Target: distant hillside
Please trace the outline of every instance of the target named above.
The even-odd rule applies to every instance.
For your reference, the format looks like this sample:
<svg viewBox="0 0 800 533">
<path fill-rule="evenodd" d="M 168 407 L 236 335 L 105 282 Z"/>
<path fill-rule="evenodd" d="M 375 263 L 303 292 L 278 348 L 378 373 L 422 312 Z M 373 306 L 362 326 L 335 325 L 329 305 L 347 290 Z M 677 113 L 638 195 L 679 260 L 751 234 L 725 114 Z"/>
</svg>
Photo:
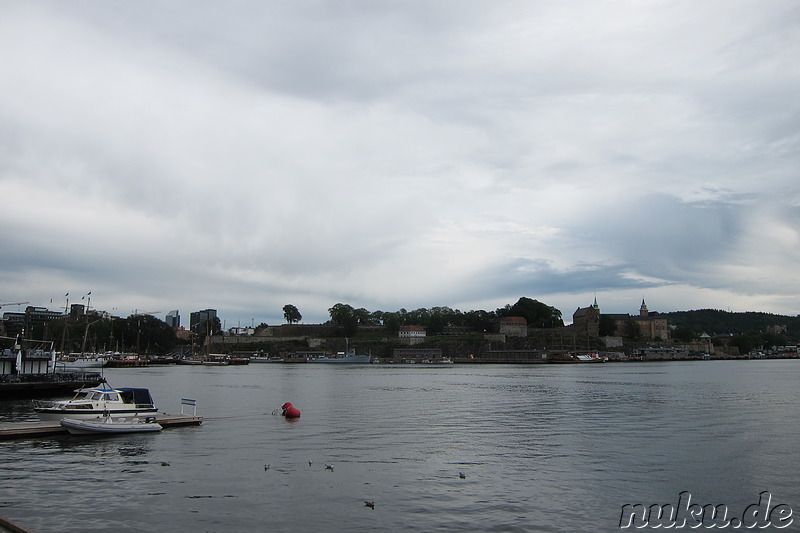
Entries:
<svg viewBox="0 0 800 533">
<path fill-rule="evenodd" d="M 728 334 L 739 335 L 749 332 L 766 332 L 768 327 L 781 326 L 787 326 L 785 336 L 793 340 L 800 339 L 800 317 L 757 312 L 734 313 L 725 311 L 709 309 L 662 313 L 661 316 L 666 316 L 670 325 L 688 327 L 697 332 L 712 335 Z"/>
</svg>

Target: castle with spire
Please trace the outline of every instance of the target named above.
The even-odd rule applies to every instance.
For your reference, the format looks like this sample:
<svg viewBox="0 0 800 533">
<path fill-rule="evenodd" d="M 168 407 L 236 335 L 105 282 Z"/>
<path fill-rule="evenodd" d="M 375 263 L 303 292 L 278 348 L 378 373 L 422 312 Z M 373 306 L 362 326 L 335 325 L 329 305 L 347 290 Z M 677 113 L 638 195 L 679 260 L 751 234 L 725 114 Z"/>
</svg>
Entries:
<svg viewBox="0 0 800 533">
<path fill-rule="evenodd" d="M 668 340 L 670 337 L 667 319 L 662 317 L 656 312 L 650 312 L 643 297 L 638 315 L 620 314 L 602 314 L 614 320 L 615 330 L 611 336 L 624 336 L 628 335 L 632 324 L 638 327 L 641 338 Z M 578 308 L 573 315 L 573 327 L 579 332 L 584 333 L 591 338 L 599 338 L 599 328 L 601 313 L 596 296 L 593 305 L 583 308 Z"/>
<path fill-rule="evenodd" d="M 599 323 L 600 311 L 596 296 L 592 306 L 582 308 L 578 308 L 573 314 L 573 326 L 579 334 L 584 334 L 590 338 L 599 338 Z"/>
</svg>

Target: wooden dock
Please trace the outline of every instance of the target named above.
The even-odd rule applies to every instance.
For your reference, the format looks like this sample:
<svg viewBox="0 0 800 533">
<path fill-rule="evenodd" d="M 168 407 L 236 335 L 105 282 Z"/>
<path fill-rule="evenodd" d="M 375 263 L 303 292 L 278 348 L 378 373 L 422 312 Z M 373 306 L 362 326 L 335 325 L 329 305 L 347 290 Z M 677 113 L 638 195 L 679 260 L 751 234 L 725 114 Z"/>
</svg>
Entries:
<svg viewBox="0 0 800 533">
<path fill-rule="evenodd" d="M 27 422 L 12 422 L 0 423 L 0 440 L 8 440 L 47 437 L 68 434 L 66 428 L 62 427 L 58 421 L 31 421 Z M 172 414 L 160 413 L 155 415 L 156 421 L 166 429 L 168 428 L 195 425 L 199 425 L 204 421 L 202 417 L 179 414 Z"/>
</svg>

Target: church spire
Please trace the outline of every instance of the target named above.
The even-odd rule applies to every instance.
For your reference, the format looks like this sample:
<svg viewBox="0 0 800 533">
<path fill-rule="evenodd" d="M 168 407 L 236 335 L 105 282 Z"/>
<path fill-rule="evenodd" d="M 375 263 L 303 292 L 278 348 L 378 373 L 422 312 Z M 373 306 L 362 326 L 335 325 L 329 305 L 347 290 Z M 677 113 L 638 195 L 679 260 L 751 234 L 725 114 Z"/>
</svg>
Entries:
<svg viewBox="0 0 800 533">
<path fill-rule="evenodd" d="M 640 316 L 648 316 L 649 312 L 643 296 L 643 298 L 642 303 L 640 307 Z"/>
</svg>

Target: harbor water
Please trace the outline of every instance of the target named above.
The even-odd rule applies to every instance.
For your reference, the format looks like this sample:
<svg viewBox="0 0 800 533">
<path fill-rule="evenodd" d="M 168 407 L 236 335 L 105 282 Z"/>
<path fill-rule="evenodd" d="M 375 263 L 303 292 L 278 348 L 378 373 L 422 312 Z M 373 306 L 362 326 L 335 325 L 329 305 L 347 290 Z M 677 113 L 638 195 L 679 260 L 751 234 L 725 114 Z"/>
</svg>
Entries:
<svg viewBox="0 0 800 533">
<path fill-rule="evenodd" d="M 767 490 L 773 506 L 780 503 L 800 513 L 800 360 L 761 360 L 569 365 L 346 365 L 256 364 L 224 367 L 174 366 L 105 370 L 110 386 L 148 387 L 161 411 L 179 413 L 181 397 L 196 399 L 202 426 L 168 429 L 156 434 L 91 437 L 67 436 L 0 442 L 0 515 L 36 533 L 93 532 L 337 532 L 458 531 L 537 532 L 619 531 L 623 505 L 678 505 L 680 494 L 690 494 L 693 503 L 727 506 L 729 518 L 739 516 Z M 36 419 L 28 401 L 0 402 L 0 422 Z M 303 412 L 297 421 L 286 420 L 272 411 L 288 400 Z M 800 516 L 796 516 L 786 531 L 800 530 Z"/>
</svg>

